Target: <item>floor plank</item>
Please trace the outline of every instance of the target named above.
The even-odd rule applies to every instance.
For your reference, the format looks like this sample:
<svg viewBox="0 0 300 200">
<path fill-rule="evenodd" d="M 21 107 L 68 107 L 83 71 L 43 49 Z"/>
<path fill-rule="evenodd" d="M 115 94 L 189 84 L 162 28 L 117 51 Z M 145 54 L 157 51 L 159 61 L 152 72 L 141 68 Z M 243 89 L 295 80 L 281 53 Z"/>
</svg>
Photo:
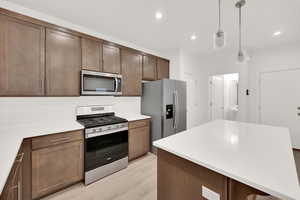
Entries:
<svg viewBox="0 0 300 200">
<path fill-rule="evenodd" d="M 85 184 L 80 183 L 45 198 L 43 200 L 88 200 L 156 200 L 157 198 L 157 161 L 155 155 L 149 153 L 149 154 L 130 163 L 128 167 L 124 170 L 120 171 L 101 180 L 88 186 L 83 185 Z M 294 151 L 295 162 L 297 167 L 298 177 L 300 174 L 300 151 Z"/>
<path fill-rule="evenodd" d="M 44 200 L 83 200 L 128 200 L 156 200 L 157 196 L 156 188 L 157 186 L 157 180 L 156 176 L 157 172 L 157 167 L 156 156 L 150 153 L 145 156 L 130 163 L 128 167 L 124 170 L 118 172 L 88 186 L 85 186 L 81 183 L 54 194 L 43 199 Z"/>
</svg>

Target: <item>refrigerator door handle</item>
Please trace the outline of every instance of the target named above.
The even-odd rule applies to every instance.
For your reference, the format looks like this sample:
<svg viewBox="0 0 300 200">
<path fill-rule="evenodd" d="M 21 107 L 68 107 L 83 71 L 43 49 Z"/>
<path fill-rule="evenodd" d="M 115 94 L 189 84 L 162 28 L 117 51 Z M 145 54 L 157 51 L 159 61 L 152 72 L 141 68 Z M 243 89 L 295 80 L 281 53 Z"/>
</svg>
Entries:
<svg viewBox="0 0 300 200">
<path fill-rule="evenodd" d="M 178 111 L 178 105 L 179 107 L 178 102 L 178 93 L 176 90 L 173 94 L 174 100 L 173 99 L 174 104 L 174 108 L 173 111 L 174 109 L 173 122 L 173 128 L 175 129 L 177 128 L 178 118 L 177 113 L 178 115 L 177 109 Z"/>
<path fill-rule="evenodd" d="M 175 130 L 176 126 L 176 91 L 174 91 L 173 94 L 173 127 Z"/>
<path fill-rule="evenodd" d="M 176 130 L 178 127 L 179 113 L 179 106 L 178 93 L 176 89 L 176 108 L 175 113 L 176 111 L 176 115 L 175 118 L 176 116 L 175 120 L 176 120 L 175 126 Z"/>
</svg>

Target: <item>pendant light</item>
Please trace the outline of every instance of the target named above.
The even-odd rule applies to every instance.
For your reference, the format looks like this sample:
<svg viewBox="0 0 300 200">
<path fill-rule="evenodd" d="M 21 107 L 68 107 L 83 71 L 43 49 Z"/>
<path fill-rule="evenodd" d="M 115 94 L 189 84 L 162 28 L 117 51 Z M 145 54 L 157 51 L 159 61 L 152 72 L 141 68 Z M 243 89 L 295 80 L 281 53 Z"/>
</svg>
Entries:
<svg viewBox="0 0 300 200">
<path fill-rule="evenodd" d="M 244 50 L 243 52 L 242 45 L 242 7 L 245 6 L 246 2 L 245 0 L 239 0 L 235 5 L 239 10 L 239 46 L 237 59 L 238 63 L 244 63 L 248 61 L 249 59 L 249 58 L 246 52 Z"/>
<path fill-rule="evenodd" d="M 224 47 L 226 44 L 225 34 L 221 27 L 221 0 L 218 0 L 218 30 L 215 34 L 214 32 L 214 48 L 217 49 Z"/>
</svg>

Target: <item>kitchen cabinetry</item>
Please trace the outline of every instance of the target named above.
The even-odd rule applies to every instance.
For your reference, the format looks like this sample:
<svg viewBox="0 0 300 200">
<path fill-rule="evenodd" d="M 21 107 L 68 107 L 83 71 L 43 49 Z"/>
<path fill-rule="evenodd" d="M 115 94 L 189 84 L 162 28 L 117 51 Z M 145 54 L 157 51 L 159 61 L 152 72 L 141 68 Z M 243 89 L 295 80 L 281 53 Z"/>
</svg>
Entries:
<svg viewBox="0 0 300 200">
<path fill-rule="evenodd" d="M 44 47 L 45 29 L 41 26 L 29 23 L 10 17 L 0 14 L 0 96 L 40 96 L 44 95 Z"/>
<path fill-rule="evenodd" d="M 17 155 L 11 170 L 6 183 L 0 197 L 1 200 L 31 200 L 31 195 L 30 188 L 31 180 L 29 176 L 30 174 L 30 142 L 24 140 Z"/>
<path fill-rule="evenodd" d="M 46 32 L 46 92 L 47 96 L 79 96 L 80 92 L 80 76 L 81 56 L 81 52 L 80 37 L 52 29 L 47 29 Z"/>
<path fill-rule="evenodd" d="M 144 55 L 143 58 L 143 80 L 146 80 L 151 81 L 156 80 L 157 76 L 156 63 L 157 65 L 156 57 L 148 55 Z"/>
<path fill-rule="evenodd" d="M 121 61 L 120 48 L 118 47 L 106 44 L 103 44 L 103 72 L 119 74 L 121 73 Z"/>
<path fill-rule="evenodd" d="M 86 38 L 82 38 L 81 40 L 82 56 L 82 69 L 96 71 L 103 71 L 102 60 L 102 44 L 98 41 L 91 39 Z"/>
<path fill-rule="evenodd" d="M 32 198 L 36 199 L 61 189 L 67 186 L 82 180 L 83 178 L 83 135 L 82 131 L 74 131 L 70 132 L 52 135 L 34 138 L 32 140 Z"/>
<path fill-rule="evenodd" d="M 132 160 L 141 156 L 149 152 L 150 140 L 150 121 L 151 120 L 147 119 L 145 120 L 141 120 L 130 122 L 129 123 L 128 144 L 129 142 L 129 160 Z"/>
<path fill-rule="evenodd" d="M 168 79 L 169 77 L 169 61 L 161 58 L 157 58 L 157 79 L 160 80 L 165 78 Z"/>
<path fill-rule="evenodd" d="M 169 61 L 164 59 L 149 55 L 139 51 L 75 31 L 26 16 L 0 8 L 0 96 L 80 96 L 80 70 L 83 69 L 108 73 L 123 74 L 124 78 L 123 85 L 123 92 L 124 96 L 141 96 L 141 79 L 151 81 L 169 77 Z"/>
<path fill-rule="evenodd" d="M 122 76 L 123 80 L 122 87 L 122 92 L 123 96 L 141 96 L 142 88 L 142 82 L 141 84 L 142 78 L 142 55 L 130 50 L 126 50 L 124 49 L 121 54 L 122 56 Z"/>
</svg>

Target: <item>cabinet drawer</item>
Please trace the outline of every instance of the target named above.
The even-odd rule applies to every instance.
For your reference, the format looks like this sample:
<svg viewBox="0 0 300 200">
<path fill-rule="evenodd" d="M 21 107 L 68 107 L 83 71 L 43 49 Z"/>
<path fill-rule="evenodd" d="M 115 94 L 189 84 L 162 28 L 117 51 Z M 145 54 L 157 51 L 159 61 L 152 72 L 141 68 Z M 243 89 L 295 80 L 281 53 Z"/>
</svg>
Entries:
<svg viewBox="0 0 300 200">
<path fill-rule="evenodd" d="M 47 147 L 51 146 L 65 143 L 83 139 L 83 134 L 82 130 L 76 130 L 78 131 L 73 131 L 69 132 L 61 133 L 50 135 L 38 137 L 32 139 L 32 148 L 33 150 Z"/>
<path fill-rule="evenodd" d="M 147 126 L 149 126 L 149 119 L 144 119 L 146 120 L 141 120 L 130 122 L 129 123 L 129 129 L 137 128 Z"/>
</svg>

